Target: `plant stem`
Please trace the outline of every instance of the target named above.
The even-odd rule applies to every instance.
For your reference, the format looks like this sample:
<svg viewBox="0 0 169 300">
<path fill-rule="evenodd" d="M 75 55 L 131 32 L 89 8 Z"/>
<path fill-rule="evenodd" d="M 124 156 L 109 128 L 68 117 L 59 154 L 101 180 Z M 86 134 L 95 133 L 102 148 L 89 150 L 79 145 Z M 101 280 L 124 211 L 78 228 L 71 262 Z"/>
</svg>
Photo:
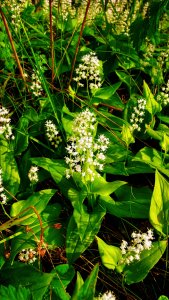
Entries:
<svg viewBox="0 0 169 300">
<path fill-rule="evenodd" d="M 52 69 L 52 83 L 53 85 L 54 77 L 54 43 L 53 28 L 52 12 L 52 0 L 49 0 L 49 11 L 50 27 L 50 37 L 51 53 Z"/>
<path fill-rule="evenodd" d="M 88 0 L 85 13 L 81 28 L 78 40 L 76 47 L 75 53 L 72 64 L 71 72 L 68 86 L 70 85 L 72 80 L 74 68 L 75 66 L 76 59 L 78 52 L 79 48 L 82 35 L 86 20 L 88 12 L 90 6 L 91 0 Z"/>
<path fill-rule="evenodd" d="M 16 62 L 17 63 L 20 74 L 24 82 L 25 80 L 25 79 L 24 75 L 23 70 L 20 63 L 19 58 L 16 51 L 14 43 L 12 37 L 11 33 L 9 29 L 7 21 L 3 12 L 1 8 L 0 7 L 0 12 L 5 28 L 10 42 L 14 55 Z"/>
</svg>

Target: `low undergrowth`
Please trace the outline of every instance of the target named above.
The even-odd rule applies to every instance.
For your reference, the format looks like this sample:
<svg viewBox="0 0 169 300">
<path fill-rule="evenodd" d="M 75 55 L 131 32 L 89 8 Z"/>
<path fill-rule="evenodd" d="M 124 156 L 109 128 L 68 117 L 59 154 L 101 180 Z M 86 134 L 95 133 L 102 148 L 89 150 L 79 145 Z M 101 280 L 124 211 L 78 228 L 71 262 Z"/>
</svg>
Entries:
<svg viewBox="0 0 169 300">
<path fill-rule="evenodd" d="M 168 0 L 136 1 L 68 1 L 9 1 L 2 1 L 0 8 L 0 87 L 0 213 L 1 217 L 0 232 L 0 299 L 5 300 L 49 300 L 91 300 L 96 299 L 167 300 L 169 279 L 168 255 L 169 205 L 169 120 L 168 112 L 169 102 L 169 81 L 168 74 L 169 64 L 168 17 L 169 5 Z"/>
</svg>

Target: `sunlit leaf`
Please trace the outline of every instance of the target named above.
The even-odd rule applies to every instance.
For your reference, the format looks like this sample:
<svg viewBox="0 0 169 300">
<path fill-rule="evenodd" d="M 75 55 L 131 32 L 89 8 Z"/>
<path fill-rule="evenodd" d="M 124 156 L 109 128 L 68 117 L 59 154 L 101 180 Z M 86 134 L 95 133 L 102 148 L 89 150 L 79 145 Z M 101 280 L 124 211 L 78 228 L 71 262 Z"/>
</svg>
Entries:
<svg viewBox="0 0 169 300">
<path fill-rule="evenodd" d="M 159 170 L 159 171 L 168 176 L 169 176 L 169 169 L 163 164 L 163 160 L 162 153 L 153 148 L 148 147 L 144 147 L 137 153 L 133 159 L 133 163 L 135 161 L 145 162 L 144 163 L 148 164 L 151 168 Z"/>
<path fill-rule="evenodd" d="M 109 269 L 113 269 L 114 270 L 122 256 L 121 251 L 118 247 L 106 244 L 103 240 L 98 237 L 96 237 L 98 243 L 98 247 L 101 259 L 102 262 L 105 267 Z"/>
<path fill-rule="evenodd" d="M 101 206 L 97 205 L 99 206 L 96 206 L 93 212 L 89 213 L 82 208 L 83 213 L 81 215 L 80 212 L 75 209 L 74 213 L 69 222 L 67 230 L 66 243 L 66 250 L 67 256 L 69 263 L 73 263 L 80 255 L 82 253 L 87 249 L 93 241 L 95 236 L 98 232 L 100 228 L 102 220 L 105 214 L 105 210 L 101 208 Z"/>
<path fill-rule="evenodd" d="M 144 250 L 141 255 L 141 259 L 139 261 L 135 261 L 129 265 L 126 265 L 124 269 L 124 274 L 126 283 L 129 284 L 136 283 L 142 281 L 147 276 L 151 269 L 152 269 L 162 256 L 167 246 L 167 241 L 163 240 L 165 241 L 154 242 L 152 248 L 149 250 Z"/>
<path fill-rule="evenodd" d="M 95 266 L 92 271 L 88 277 L 85 281 L 83 285 L 80 284 L 81 286 L 75 295 L 76 296 L 73 296 L 72 300 L 84 300 L 89 299 L 87 300 L 92 300 L 94 299 L 95 289 L 96 284 L 98 275 L 99 268 L 98 264 Z"/>
<path fill-rule="evenodd" d="M 35 193 L 26 200 L 22 200 L 15 203 L 11 206 L 11 216 L 14 217 L 16 217 L 20 212 L 20 216 L 25 216 L 25 214 L 29 214 L 29 212 L 32 216 L 26 220 L 20 223 L 26 225 L 33 223 L 36 217 L 37 218 L 38 216 L 33 208 L 34 206 L 37 212 L 37 213 L 41 213 L 45 208 L 49 201 L 56 191 L 51 189 L 47 189 L 49 190 L 42 190 L 38 192 Z"/>
<path fill-rule="evenodd" d="M 81 287 L 83 286 L 84 282 L 82 277 L 78 271 L 77 273 L 77 277 L 75 286 L 72 297 L 71 296 L 71 300 L 78 300 L 78 294 Z"/>
<path fill-rule="evenodd" d="M 160 110 L 162 109 L 160 104 L 155 100 L 153 95 L 147 83 L 144 80 L 143 85 L 143 96 L 146 100 L 146 110 L 153 116 L 158 112 L 162 111 Z"/>
<path fill-rule="evenodd" d="M 9 145 L 5 140 L 0 137 L 0 168 L 2 169 L 3 179 L 3 184 L 5 188 L 9 191 L 8 198 L 10 198 L 10 196 L 15 196 L 18 191 L 20 182 L 20 178 L 17 165 L 15 160 L 13 151 L 10 151 L 9 146 Z"/>
<path fill-rule="evenodd" d="M 153 227 L 158 231 L 163 234 L 168 234 L 169 226 L 169 182 L 157 171 L 156 170 L 155 180 L 155 184 L 151 201 L 150 210 L 150 221 Z"/>
</svg>

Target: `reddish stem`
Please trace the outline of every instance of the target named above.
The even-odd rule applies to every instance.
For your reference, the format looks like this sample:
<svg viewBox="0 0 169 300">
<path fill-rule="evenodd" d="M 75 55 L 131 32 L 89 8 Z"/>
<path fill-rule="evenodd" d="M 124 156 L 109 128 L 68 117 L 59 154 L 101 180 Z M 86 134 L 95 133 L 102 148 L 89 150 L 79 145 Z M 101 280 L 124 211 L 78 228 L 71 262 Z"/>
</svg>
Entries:
<svg viewBox="0 0 169 300">
<path fill-rule="evenodd" d="M 70 85 L 72 80 L 74 68 L 75 66 L 76 59 L 78 52 L 80 44 L 81 39 L 85 24 L 89 8 L 91 1 L 92 0 L 88 0 L 85 13 L 81 28 L 78 40 L 76 47 L 75 53 L 72 64 L 71 72 L 70 76 L 69 85 Z"/>
<path fill-rule="evenodd" d="M 2 10 L 0 8 L 0 12 L 5 28 L 8 35 L 9 40 L 13 51 L 16 62 L 17 63 L 20 74 L 23 80 L 25 81 L 25 79 L 22 67 L 21 66 L 17 53 L 15 47 L 12 37 L 11 33 L 8 26 L 5 16 Z"/>
</svg>

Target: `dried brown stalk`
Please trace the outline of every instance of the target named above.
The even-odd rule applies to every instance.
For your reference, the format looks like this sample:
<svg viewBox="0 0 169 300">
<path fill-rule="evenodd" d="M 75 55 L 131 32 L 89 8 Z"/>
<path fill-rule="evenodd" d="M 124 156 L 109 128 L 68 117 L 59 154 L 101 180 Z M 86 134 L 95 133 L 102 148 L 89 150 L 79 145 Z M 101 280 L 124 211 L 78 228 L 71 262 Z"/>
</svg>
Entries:
<svg viewBox="0 0 169 300">
<path fill-rule="evenodd" d="M 76 59 L 78 52 L 79 48 L 82 35 L 86 20 L 88 12 L 90 6 L 91 0 L 88 0 L 85 13 L 81 28 L 78 40 L 76 47 L 75 53 L 72 64 L 71 72 L 69 81 L 69 85 L 70 85 L 72 80 L 74 68 L 75 66 Z"/>
<path fill-rule="evenodd" d="M 50 28 L 50 38 L 51 54 L 52 70 L 52 84 L 54 80 L 54 43 L 53 28 L 52 12 L 52 0 L 49 0 L 49 12 Z"/>
<path fill-rule="evenodd" d="M 22 67 L 20 63 L 19 58 L 16 51 L 14 43 L 12 37 L 11 33 L 9 29 L 7 21 L 3 12 L 1 8 L 0 7 L 0 12 L 5 28 L 8 35 L 9 40 L 12 48 L 15 59 L 18 66 L 19 71 L 21 76 L 24 81 L 25 81 L 24 73 Z"/>
</svg>

